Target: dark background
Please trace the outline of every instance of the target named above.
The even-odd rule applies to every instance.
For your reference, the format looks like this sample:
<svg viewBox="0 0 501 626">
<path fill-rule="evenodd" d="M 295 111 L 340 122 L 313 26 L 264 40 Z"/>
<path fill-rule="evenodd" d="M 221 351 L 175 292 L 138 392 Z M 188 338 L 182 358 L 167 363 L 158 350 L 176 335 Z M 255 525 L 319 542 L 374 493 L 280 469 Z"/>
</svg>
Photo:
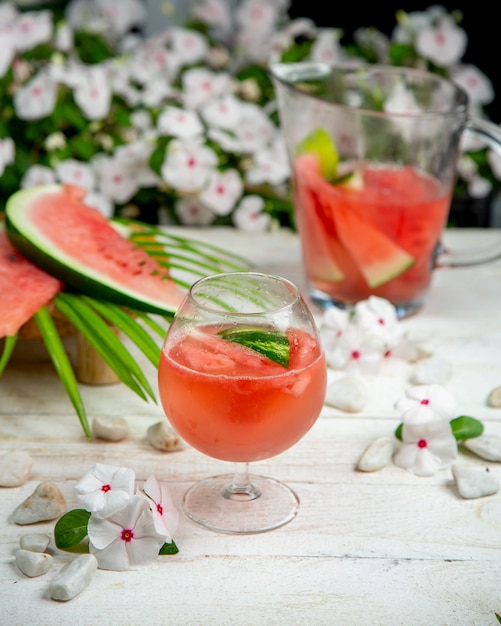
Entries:
<svg viewBox="0 0 501 626">
<path fill-rule="evenodd" d="M 492 82 L 496 96 L 492 104 L 487 107 L 486 111 L 491 119 L 497 123 L 501 123 L 501 19 L 498 14 L 501 4 L 495 0 L 490 3 L 475 1 L 449 2 L 436 2 L 449 12 L 456 10 L 462 12 L 463 18 L 459 25 L 468 34 L 468 46 L 461 62 L 473 64 L 485 74 Z M 426 11 L 434 2 L 397 2 L 349 0 L 338 0 L 334 2 L 327 0 L 291 0 L 289 15 L 293 17 L 309 17 L 319 26 L 337 28 L 344 32 L 341 44 L 351 43 L 351 35 L 359 27 L 373 27 L 390 36 L 397 22 L 395 17 L 398 10 L 413 11 Z"/>
</svg>

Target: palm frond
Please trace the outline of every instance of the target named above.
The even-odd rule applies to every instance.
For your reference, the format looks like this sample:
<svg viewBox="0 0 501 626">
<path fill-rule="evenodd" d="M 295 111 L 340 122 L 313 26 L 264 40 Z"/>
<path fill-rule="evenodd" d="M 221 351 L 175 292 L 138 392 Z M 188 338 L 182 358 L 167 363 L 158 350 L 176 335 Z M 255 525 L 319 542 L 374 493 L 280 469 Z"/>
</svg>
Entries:
<svg viewBox="0 0 501 626">
<path fill-rule="evenodd" d="M 34 316 L 39 331 L 57 372 L 75 409 L 87 438 L 91 440 L 91 434 L 84 405 L 80 393 L 76 378 L 63 344 L 51 315 L 46 307 L 41 307 Z"/>
<path fill-rule="evenodd" d="M 11 336 L 6 336 L 2 352 L 0 359 L 0 375 L 2 374 L 9 361 L 15 347 L 18 337 L 17 333 Z"/>
<path fill-rule="evenodd" d="M 90 344 L 115 373 L 119 379 L 138 395 L 146 401 L 149 397 L 156 402 L 156 397 L 147 379 L 136 361 L 111 328 L 95 310 L 87 303 L 82 295 L 61 292 L 54 299 L 55 305 L 67 318 Z"/>
</svg>

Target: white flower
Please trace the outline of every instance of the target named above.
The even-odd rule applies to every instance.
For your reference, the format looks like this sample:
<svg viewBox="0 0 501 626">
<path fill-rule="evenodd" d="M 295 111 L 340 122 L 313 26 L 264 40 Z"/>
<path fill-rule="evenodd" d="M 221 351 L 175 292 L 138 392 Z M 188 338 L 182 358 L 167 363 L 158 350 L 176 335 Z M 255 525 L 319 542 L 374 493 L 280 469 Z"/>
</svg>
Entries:
<svg viewBox="0 0 501 626">
<path fill-rule="evenodd" d="M 14 96 L 14 105 L 17 116 L 21 119 L 30 121 L 40 119 L 52 114 L 56 103 L 57 95 L 57 85 L 47 72 L 40 72 L 23 86 L 18 89 Z"/>
<path fill-rule="evenodd" d="M 415 98 L 413 93 L 402 84 L 396 84 L 387 98 L 384 103 L 384 111 L 391 114 L 408 114 L 412 115 L 421 113 L 422 110 Z"/>
<path fill-rule="evenodd" d="M 364 333 L 361 329 L 350 323 L 331 345 L 330 350 L 326 350 L 326 358 L 329 365 L 336 369 L 344 369 L 347 371 L 357 371 L 372 374 L 376 373 L 381 364 L 383 357 L 380 341 L 378 341 Z"/>
<path fill-rule="evenodd" d="M 162 178 L 172 187 L 186 193 L 200 191 L 207 183 L 218 162 L 216 153 L 205 145 L 197 138 L 188 140 L 172 140 L 169 144 L 164 162 L 161 169 Z"/>
<path fill-rule="evenodd" d="M 419 385 L 410 387 L 405 391 L 406 396 L 398 400 L 395 404 L 395 408 L 402 413 L 402 421 L 406 424 L 422 424 L 439 420 L 447 422 L 457 416 L 455 397 L 445 388 L 438 384 L 431 384 L 429 385 Z"/>
<path fill-rule="evenodd" d="M 204 36 L 194 30 L 182 28 L 173 28 L 170 32 L 170 41 L 174 54 L 177 55 L 183 65 L 191 65 L 204 60 L 208 52 L 208 43 Z"/>
<path fill-rule="evenodd" d="M 29 188 L 53 183 L 56 180 L 54 171 L 50 167 L 39 165 L 33 165 L 27 169 L 20 182 L 20 188 Z"/>
<path fill-rule="evenodd" d="M 158 533 L 166 537 L 165 541 L 169 543 L 171 542 L 179 521 L 179 515 L 177 510 L 174 505 L 169 489 L 166 484 L 160 484 L 154 475 L 151 475 L 144 484 L 141 493 L 146 499 L 153 514 L 153 520 Z"/>
<path fill-rule="evenodd" d="M 200 200 L 217 215 L 226 215 L 231 212 L 242 193 L 243 189 L 243 184 L 239 173 L 236 170 L 231 169 L 223 171 L 212 170 L 207 185 L 200 193 Z"/>
<path fill-rule="evenodd" d="M 175 137 L 184 138 L 197 136 L 202 134 L 204 129 L 198 114 L 194 111 L 189 111 L 178 107 L 168 106 L 163 110 L 158 119 L 157 124 L 158 129 L 161 134 L 171 135 Z"/>
<path fill-rule="evenodd" d="M 94 66 L 85 72 L 84 77 L 75 88 L 74 97 L 84 116 L 90 120 L 99 120 L 105 118 L 108 114 L 110 110 L 111 100 L 112 95 L 111 88 L 107 74 L 103 67 L 98 66 Z"/>
<path fill-rule="evenodd" d="M 134 472 L 130 469 L 123 467 L 117 467 L 98 463 L 79 480 L 74 489 L 75 496 L 85 509 L 98 518 L 106 518 L 124 508 L 133 494 L 135 478 Z"/>
<path fill-rule="evenodd" d="M 113 217 L 114 213 L 114 208 L 113 204 L 110 199 L 103 194 L 98 192 L 93 191 L 89 191 L 86 195 L 84 199 L 84 203 L 88 206 L 96 209 L 104 216 L 109 219 Z"/>
<path fill-rule="evenodd" d="M 37 45 L 50 41 L 52 35 L 53 25 L 51 12 L 47 10 L 41 11 L 31 11 L 20 14 L 14 26 L 15 40 L 16 47 L 18 51 L 24 51 L 33 49 Z"/>
<path fill-rule="evenodd" d="M 310 55 L 311 61 L 322 62 L 332 64 L 339 62 L 341 54 L 340 49 L 339 40 L 342 34 L 340 30 L 329 28 L 322 28 L 319 32 L 313 44 Z"/>
<path fill-rule="evenodd" d="M 92 190 L 95 183 L 95 174 L 92 168 L 92 166 L 87 163 L 81 162 L 74 159 L 69 159 L 59 162 L 55 169 L 57 178 L 63 183 L 75 185 L 87 190 Z"/>
<path fill-rule="evenodd" d="M 224 0 L 200 0 L 200 2 L 194 6 L 192 13 L 194 17 L 196 17 L 210 26 L 225 31 L 229 31 L 232 25 L 228 2 Z"/>
<path fill-rule="evenodd" d="M 98 180 L 98 188 L 102 193 L 116 203 L 122 204 L 129 201 L 138 190 L 138 182 L 134 170 L 127 161 L 123 159 L 102 156 L 93 161 L 93 166 L 97 174 Z"/>
<path fill-rule="evenodd" d="M 203 205 L 197 197 L 187 196 L 179 199 L 175 204 L 175 212 L 181 224 L 192 226 L 209 226 L 215 219 L 215 214 L 210 209 Z"/>
<path fill-rule="evenodd" d="M 229 75 L 221 72 L 217 73 L 211 71 L 204 68 L 192 68 L 183 73 L 182 80 L 183 91 L 182 94 L 182 100 L 185 106 L 190 109 L 198 108 L 207 103 L 210 99 L 218 97 L 228 92 L 231 82 Z"/>
<path fill-rule="evenodd" d="M 402 428 L 402 443 L 394 458 L 394 463 L 398 466 L 411 471 L 418 476 L 431 476 L 439 470 L 449 466 L 457 456 L 457 443 L 449 423 L 442 421 L 435 421 L 424 424 L 404 424 Z"/>
<path fill-rule="evenodd" d="M 230 94 L 226 94 L 213 99 L 202 107 L 201 114 L 206 123 L 212 126 L 228 130 L 233 130 L 237 128 L 243 112 L 242 102 Z"/>
<path fill-rule="evenodd" d="M 2 139 L 0 137 L 0 176 L 4 173 L 5 167 L 13 163 L 15 158 L 15 145 L 13 139 L 9 137 Z"/>
<path fill-rule="evenodd" d="M 256 151 L 253 156 L 254 162 L 253 166 L 245 172 L 245 179 L 252 185 L 259 185 L 267 183 L 273 185 L 278 185 L 286 183 L 290 175 L 290 164 L 286 157 L 282 152 L 271 147 L 265 147 Z"/>
<path fill-rule="evenodd" d="M 14 35 L 10 32 L 5 29 L 3 31 L 0 27 L 0 36 L 2 44 L 0 46 L 0 78 L 4 78 L 3 77 L 12 64 L 15 56 L 15 50 Z"/>
<path fill-rule="evenodd" d="M 451 72 L 450 77 L 453 82 L 462 88 L 467 93 L 469 98 L 473 104 L 487 105 L 493 101 L 495 95 L 492 83 L 488 77 L 475 66 L 470 64 L 463 64 L 454 68 Z"/>
<path fill-rule="evenodd" d="M 388 300 L 375 296 L 370 296 L 367 300 L 358 302 L 355 306 L 354 315 L 355 323 L 368 335 L 380 340 L 386 356 L 389 350 L 397 345 L 402 339 L 403 331 L 398 319 L 395 307 Z"/>
<path fill-rule="evenodd" d="M 457 63 L 464 53 L 467 45 L 467 36 L 464 30 L 457 26 L 451 17 L 446 15 L 437 25 L 423 28 L 416 34 L 415 46 L 418 53 L 424 58 L 430 60 L 440 67 L 448 67 Z"/>
<path fill-rule="evenodd" d="M 242 198 L 232 215 L 232 219 L 234 224 L 238 229 L 249 232 L 263 232 L 267 230 L 271 222 L 271 216 L 263 211 L 265 204 L 263 198 L 257 195 L 249 195 Z"/>
<path fill-rule="evenodd" d="M 89 518 L 88 525 L 89 551 L 96 556 L 99 568 L 118 571 L 136 569 L 152 563 L 158 558 L 159 551 L 166 539 L 165 533 L 161 534 L 157 531 L 152 513 L 148 503 L 142 495 L 135 495 L 130 497 L 125 507 L 105 519 L 96 517 L 93 513 Z"/>
</svg>

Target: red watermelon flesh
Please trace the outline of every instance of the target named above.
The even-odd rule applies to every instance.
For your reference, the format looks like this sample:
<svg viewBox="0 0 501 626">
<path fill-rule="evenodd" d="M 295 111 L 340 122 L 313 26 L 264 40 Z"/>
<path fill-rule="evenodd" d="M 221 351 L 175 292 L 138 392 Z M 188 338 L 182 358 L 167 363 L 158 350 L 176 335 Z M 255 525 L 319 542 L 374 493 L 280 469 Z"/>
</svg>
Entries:
<svg viewBox="0 0 501 626">
<path fill-rule="evenodd" d="M 9 240 L 2 225 L 0 225 L 0 338 L 13 335 L 43 306 L 47 304 L 63 287 L 63 283 L 31 263 L 16 250 Z"/>
</svg>

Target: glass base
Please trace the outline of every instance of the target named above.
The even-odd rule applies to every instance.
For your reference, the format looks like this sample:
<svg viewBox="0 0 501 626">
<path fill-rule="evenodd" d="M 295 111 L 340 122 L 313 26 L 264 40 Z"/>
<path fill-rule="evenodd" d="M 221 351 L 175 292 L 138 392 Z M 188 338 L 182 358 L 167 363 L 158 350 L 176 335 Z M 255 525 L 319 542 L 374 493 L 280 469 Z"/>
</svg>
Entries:
<svg viewBox="0 0 501 626">
<path fill-rule="evenodd" d="M 296 518 L 299 508 L 299 499 L 295 492 L 286 485 L 274 479 L 262 476 L 250 475 L 251 488 L 235 492 L 232 486 L 234 475 L 228 474 L 209 478 L 195 484 L 186 493 L 183 499 L 183 509 L 185 514 L 196 523 L 212 531 L 230 534 L 257 534 L 281 527 Z"/>
<path fill-rule="evenodd" d="M 308 293 L 311 300 L 316 306 L 325 311 L 327 309 L 331 307 L 336 307 L 343 310 L 347 309 L 349 310 L 353 305 L 338 301 L 335 300 L 325 293 L 310 286 Z M 423 304 L 423 300 L 416 300 L 394 305 L 398 319 L 404 319 L 417 313 L 422 308 Z"/>
</svg>

